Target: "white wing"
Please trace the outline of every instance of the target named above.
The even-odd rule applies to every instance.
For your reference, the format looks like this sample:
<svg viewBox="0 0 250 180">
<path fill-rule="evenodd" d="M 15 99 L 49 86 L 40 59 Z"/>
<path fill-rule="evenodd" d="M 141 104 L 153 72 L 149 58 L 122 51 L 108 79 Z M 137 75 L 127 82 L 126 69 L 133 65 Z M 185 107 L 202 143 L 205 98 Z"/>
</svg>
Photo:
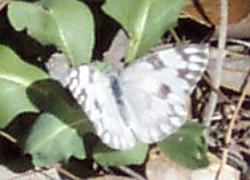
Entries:
<svg viewBox="0 0 250 180">
<path fill-rule="evenodd" d="M 123 98 L 128 106 L 127 105 L 130 118 L 129 125 L 139 140 L 148 143 L 153 143 L 161 140 L 178 129 L 185 122 L 187 114 L 186 102 L 190 94 L 194 88 L 197 82 L 200 78 L 205 68 L 207 62 L 208 48 L 194 45 L 189 45 L 189 46 L 178 48 L 173 48 L 152 53 L 136 61 L 124 70 L 120 78 L 120 82 L 123 94 Z"/>
<path fill-rule="evenodd" d="M 48 65 L 48 69 L 53 78 L 61 82 L 63 86 L 68 86 L 73 95 L 85 112 L 94 126 L 97 134 L 105 144 L 115 149 L 128 149 L 133 147 L 136 141 L 136 137 L 143 142 L 150 143 L 156 142 L 161 140 L 173 132 L 184 123 L 187 115 L 186 101 L 196 84 L 205 68 L 207 61 L 208 48 L 204 47 L 192 45 L 186 47 L 164 50 L 150 54 L 136 61 L 123 71 L 120 77 L 112 82 L 112 77 L 108 77 L 92 67 L 83 65 L 76 68 L 71 69 L 67 66 L 62 66 L 54 57 Z"/>
<path fill-rule="evenodd" d="M 131 148 L 134 146 L 136 139 L 132 132 L 125 124 L 122 118 L 117 105 L 114 97 L 112 91 L 110 84 L 110 79 L 104 74 L 93 68 L 89 66 L 79 66 L 78 68 L 72 69 L 69 75 L 67 80 L 67 84 L 69 84 L 69 88 L 73 95 L 85 112 L 92 123 L 96 131 L 96 133 L 105 144 L 115 149 L 120 149 Z"/>
<path fill-rule="evenodd" d="M 78 103 L 82 108 L 92 123 L 96 131 L 96 133 L 105 144 L 115 149 L 128 149 L 133 147 L 135 143 L 136 139 L 132 131 L 127 126 L 122 118 L 124 118 L 119 110 L 119 107 L 113 93 L 111 83 L 111 79 L 102 73 L 90 66 L 83 65 L 76 68 L 70 68 L 68 62 L 67 58 L 62 54 L 55 53 L 51 56 L 48 63 L 46 65 L 49 72 L 52 78 L 58 81 L 65 87 L 67 86 Z"/>
</svg>

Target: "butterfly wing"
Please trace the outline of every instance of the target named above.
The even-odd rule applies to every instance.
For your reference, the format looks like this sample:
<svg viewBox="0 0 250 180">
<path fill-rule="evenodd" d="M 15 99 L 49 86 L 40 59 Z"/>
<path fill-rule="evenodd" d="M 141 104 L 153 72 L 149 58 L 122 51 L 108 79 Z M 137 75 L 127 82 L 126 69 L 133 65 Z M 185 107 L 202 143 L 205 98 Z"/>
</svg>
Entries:
<svg viewBox="0 0 250 180">
<path fill-rule="evenodd" d="M 187 113 L 186 103 L 189 96 L 204 71 L 207 62 L 208 48 L 206 47 L 193 45 L 177 48 L 173 48 L 152 53 L 136 61 L 125 69 L 120 77 L 120 81 L 124 99 L 128 105 L 128 111 L 130 115 L 130 127 L 133 131 L 138 139 L 147 143 L 153 143 L 161 140 L 172 133 L 182 125 L 183 125 L 186 119 Z"/>
<path fill-rule="evenodd" d="M 69 88 L 73 95 L 80 105 L 84 110 L 91 122 L 92 122 L 98 136 L 99 136 L 103 143 L 115 149 L 119 149 L 130 148 L 134 146 L 135 142 L 135 138 L 131 130 L 125 125 L 120 113 L 113 94 L 111 87 L 109 78 L 104 74 L 93 68 L 89 66 L 81 66 L 71 71 L 68 81 L 69 83 Z"/>
<path fill-rule="evenodd" d="M 50 59 L 47 65 L 47 68 L 52 77 L 53 78 L 61 83 L 65 87 L 67 86 L 78 103 L 82 108 L 92 123 L 96 131 L 96 133 L 105 144 L 115 149 L 123 149 L 132 148 L 135 143 L 135 137 L 131 130 L 127 128 L 123 121 L 114 97 L 112 90 L 111 91 L 110 79 L 104 74 L 90 66 L 80 66 L 76 68 L 70 68 L 65 61 L 65 57 L 62 58 L 62 55 L 53 55 Z"/>
</svg>

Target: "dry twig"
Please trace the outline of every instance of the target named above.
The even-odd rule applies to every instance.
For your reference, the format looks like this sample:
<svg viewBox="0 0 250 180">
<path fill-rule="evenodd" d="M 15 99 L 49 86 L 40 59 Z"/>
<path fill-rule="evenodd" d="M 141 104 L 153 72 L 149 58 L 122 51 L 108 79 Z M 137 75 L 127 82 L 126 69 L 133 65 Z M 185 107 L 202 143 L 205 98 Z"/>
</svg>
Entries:
<svg viewBox="0 0 250 180">
<path fill-rule="evenodd" d="M 146 180 L 144 177 L 139 174 L 128 167 L 124 166 L 119 166 L 118 168 L 125 173 L 134 178 L 138 180 Z"/>
<path fill-rule="evenodd" d="M 17 140 L 13 137 L 5 132 L 0 130 L 0 136 L 1 136 L 7 139 L 11 142 L 13 143 L 17 143 Z"/>
<path fill-rule="evenodd" d="M 82 179 L 74 175 L 68 171 L 60 167 L 57 168 L 58 172 L 59 172 L 63 175 L 72 180 L 80 180 Z"/>
<path fill-rule="evenodd" d="M 221 0 L 221 7 L 220 24 L 219 33 L 218 48 L 220 53 L 217 54 L 217 59 L 216 59 L 214 72 L 211 74 L 213 82 L 213 87 L 216 87 L 214 88 L 219 89 L 221 80 L 222 68 L 225 56 L 225 50 L 227 31 L 228 11 L 228 0 Z M 210 96 L 209 101 L 206 107 L 204 117 L 204 123 L 208 128 L 210 125 L 210 124 L 216 105 L 218 96 L 216 92 L 212 91 Z"/>
</svg>

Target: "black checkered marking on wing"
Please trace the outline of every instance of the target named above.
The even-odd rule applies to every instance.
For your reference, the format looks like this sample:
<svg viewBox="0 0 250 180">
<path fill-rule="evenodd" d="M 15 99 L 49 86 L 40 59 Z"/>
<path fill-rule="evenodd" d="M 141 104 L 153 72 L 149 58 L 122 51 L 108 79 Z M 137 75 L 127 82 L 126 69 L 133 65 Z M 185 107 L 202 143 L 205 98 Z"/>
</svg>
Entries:
<svg viewBox="0 0 250 180">
<path fill-rule="evenodd" d="M 164 84 L 163 83 L 160 87 L 159 93 L 159 97 L 163 99 L 166 99 L 168 95 L 171 91 L 170 87 Z"/>
<path fill-rule="evenodd" d="M 152 54 L 148 56 L 147 57 L 146 61 L 153 66 L 154 69 L 157 70 L 163 69 L 165 66 L 164 64 L 158 56 L 159 55 L 153 54 Z"/>
<path fill-rule="evenodd" d="M 189 53 L 184 53 L 183 51 L 179 51 L 180 53 L 181 56 L 182 54 L 184 61 L 185 59 L 188 63 L 187 67 L 183 69 L 178 69 L 178 76 L 181 78 L 185 79 L 189 84 L 191 88 L 190 87 L 189 93 L 193 90 L 193 86 L 195 86 L 197 82 L 201 77 L 202 72 L 203 73 L 206 66 L 206 60 L 207 58 L 205 53 L 198 52 L 187 54 Z"/>
<path fill-rule="evenodd" d="M 80 68 L 75 68 L 71 70 L 69 77 L 69 85 L 68 87 L 69 89 L 72 93 L 73 97 L 77 100 L 78 104 L 82 106 L 85 110 L 86 104 L 86 102 L 88 97 L 86 89 L 87 88 L 83 86 L 87 86 L 88 84 L 93 82 L 93 74 L 94 74 L 92 69 L 90 68 L 85 68 L 84 70 L 88 72 L 82 73 L 80 72 L 84 69 L 80 69 L 83 67 L 78 67 Z M 86 76 L 85 81 L 84 83 L 83 80 L 81 76 Z"/>
</svg>

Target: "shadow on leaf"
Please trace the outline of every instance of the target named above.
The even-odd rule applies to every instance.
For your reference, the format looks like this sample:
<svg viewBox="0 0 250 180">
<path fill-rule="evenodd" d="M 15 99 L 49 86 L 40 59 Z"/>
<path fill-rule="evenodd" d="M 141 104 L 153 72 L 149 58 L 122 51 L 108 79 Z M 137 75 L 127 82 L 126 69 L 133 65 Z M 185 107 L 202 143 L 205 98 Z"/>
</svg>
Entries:
<svg viewBox="0 0 250 180">
<path fill-rule="evenodd" d="M 82 127 L 77 127 L 77 130 L 82 134 L 93 131 L 92 127 L 90 123 L 84 114 L 80 109 L 77 104 L 73 101 L 71 97 L 66 94 L 64 89 L 56 82 L 51 80 L 41 80 L 43 81 L 38 81 L 30 85 L 27 91 L 28 96 L 33 104 L 42 111 L 45 112 L 52 114 L 61 120 L 65 123 L 70 125 L 77 121 L 81 121 L 83 122 L 79 125 Z"/>
</svg>

